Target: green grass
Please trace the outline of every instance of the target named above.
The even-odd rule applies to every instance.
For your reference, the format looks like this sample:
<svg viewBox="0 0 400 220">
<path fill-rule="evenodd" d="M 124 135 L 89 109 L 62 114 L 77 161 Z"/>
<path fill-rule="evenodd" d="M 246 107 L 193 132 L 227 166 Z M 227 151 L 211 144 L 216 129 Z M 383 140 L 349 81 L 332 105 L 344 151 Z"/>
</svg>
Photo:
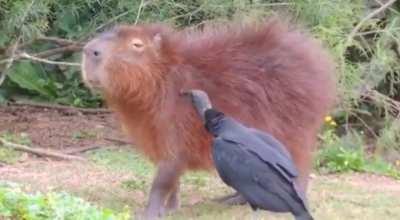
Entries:
<svg viewBox="0 0 400 220">
<path fill-rule="evenodd" d="M 53 214 L 82 216 L 99 217 L 89 219 L 103 219 L 104 215 L 115 216 L 110 219 L 120 219 L 127 215 L 128 209 L 132 217 L 142 212 L 147 202 L 148 193 L 155 170 L 154 166 L 140 155 L 127 148 L 98 149 L 85 155 L 93 162 L 84 164 L 76 162 L 66 163 L 60 167 L 53 168 L 55 164 L 47 163 L 34 164 L 34 168 L 25 165 L 20 172 L 24 174 L 21 178 L 16 174 L 9 175 L 3 179 L 22 183 L 25 187 L 0 185 L 0 215 L 15 216 L 32 212 L 32 216 L 25 219 L 53 219 Z M 309 193 L 310 206 L 315 219 L 337 220 L 344 219 L 400 219 L 400 182 L 389 178 L 372 175 L 352 173 L 347 174 L 333 175 L 317 175 L 311 182 Z M 230 207 L 214 203 L 212 199 L 233 192 L 215 174 L 204 172 L 189 172 L 183 176 L 181 183 L 181 208 L 175 213 L 165 219 L 178 219 L 251 219 L 253 214 L 249 206 L 238 206 Z M 269 212 L 261 212 L 261 219 L 281 220 L 286 219 L 292 219 L 291 214 L 277 214 Z M 369 165 L 367 162 L 363 169 L 374 171 L 378 167 L 386 171 L 386 163 Z M 71 183 L 66 180 L 77 176 L 84 176 Z M 40 218 L 33 218 L 38 213 L 46 213 Z M 49 199 L 54 199 L 55 203 L 49 203 Z M 52 186 L 48 188 L 43 185 Z"/>
<path fill-rule="evenodd" d="M 129 172 L 134 174 L 135 178 L 122 182 L 122 186 L 128 190 L 138 190 L 145 191 L 147 186 L 151 184 L 152 179 L 155 172 L 155 168 L 154 165 L 137 153 L 129 149 L 121 148 L 116 149 L 102 149 L 94 151 L 88 153 L 88 157 L 96 164 L 104 167 L 112 171 L 120 171 Z M 195 185 L 198 187 L 207 187 L 207 184 L 210 178 L 208 173 L 199 171 L 197 172 L 192 172 L 188 173 L 182 177 L 182 184 L 191 185 Z"/>
<path fill-rule="evenodd" d="M 22 154 L 20 152 L 13 150 L 9 148 L 4 147 L 0 145 L 0 162 L 8 164 L 13 164 L 17 162 L 21 156 Z"/>
<path fill-rule="evenodd" d="M 23 154 L 20 152 L 6 146 L 3 146 L 0 142 L 0 162 L 8 164 L 13 164 L 19 161 L 21 158 Z M 14 143 L 21 144 L 30 144 L 31 142 L 28 135 L 24 133 L 16 134 L 6 132 L 0 134 L 0 137 L 5 139 L 6 141 L 10 141 Z"/>
<path fill-rule="evenodd" d="M 358 187 L 353 185 L 350 179 L 341 180 L 341 176 L 319 176 L 313 180 L 310 192 L 310 199 L 311 209 L 316 219 L 357 219 L 361 216 L 365 219 L 395 219 L 400 216 L 400 210 L 394 208 L 400 205 L 400 201 L 397 196 L 388 191 L 374 191 L 367 187 Z M 229 207 L 211 202 L 213 198 L 221 196 L 232 191 L 222 183 L 216 175 L 204 172 L 189 172 L 182 179 L 181 198 L 182 202 L 182 206 L 180 210 L 167 218 L 168 219 L 248 219 L 252 217 L 252 213 L 250 208 L 246 206 Z M 139 174 L 141 178 L 137 178 L 130 180 L 121 182 L 121 188 L 129 192 L 139 191 L 145 193 L 144 199 L 141 204 L 134 201 L 130 201 L 134 210 L 143 210 L 145 204 L 147 200 L 147 194 L 155 168 L 146 160 L 139 155 L 127 149 L 120 149 L 118 150 L 102 150 L 92 153 L 91 157 L 97 165 L 105 166 L 114 170 L 124 170 L 135 174 Z M 363 172 L 386 173 L 388 169 L 385 162 L 378 163 L 367 163 L 362 166 Z M 278 214 L 265 212 L 262 219 L 291 219 L 290 214 Z M 384 171 L 378 171 L 378 166 Z M 351 158 L 348 155 L 344 158 Z M 353 160 L 349 160 L 351 164 Z"/>
<path fill-rule="evenodd" d="M 92 139 L 96 138 L 97 134 L 95 131 L 75 131 L 74 133 L 73 131 L 72 138 L 77 140 L 86 139 Z"/>
<path fill-rule="evenodd" d="M 114 149 L 103 149 L 92 151 L 87 154 L 89 158 L 97 164 L 104 166 L 112 170 L 134 171 L 137 174 L 141 175 L 145 175 L 149 173 L 153 169 L 153 165 L 138 154 L 129 149 L 121 148 Z"/>
</svg>

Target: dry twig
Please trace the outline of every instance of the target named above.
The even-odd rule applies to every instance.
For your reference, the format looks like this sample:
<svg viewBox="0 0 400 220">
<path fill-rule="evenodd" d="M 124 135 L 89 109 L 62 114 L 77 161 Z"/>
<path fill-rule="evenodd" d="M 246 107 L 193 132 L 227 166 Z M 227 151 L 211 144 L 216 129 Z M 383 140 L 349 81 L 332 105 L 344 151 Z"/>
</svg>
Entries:
<svg viewBox="0 0 400 220">
<path fill-rule="evenodd" d="M 393 99 L 375 90 L 367 88 L 362 92 L 361 97 L 365 99 L 369 99 L 372 100 L 377 103 L 383 103 L 389 106 L 387 106 L 389 111 L 392 115 L 396 117 L 400 117 L 400 102 Z"/>
<path fill-rule="evenodd" d="M 21 37 L 18 37 L 15 43 L 12 48 L 11 53 L 11 58 L 8 60 L 6 65 L 2 72 L 0 72 L 0 86 L 1 86 L 5 79 L 8 71 L 9 69 L 12 65 L 15 60 L 15 54 L 17 50 L 19 44 L 20 38 Z"/>
<path fill-rule="evenodd" d="M 66 52 L 76 52 L 82 50 L 83 44 L 69 40 L 55 37 L 40 37 L 27 43 L 23 43 L 19 44 L 20 37 L 13 46 L 11 50 L 11 54 L 7 59 L 0 60 L 0 64 L 6 63 L 6 68 L 2 71 L 5 72 L 11 66 L 13 62 L 22 59 L 29 59 L 34 61 L 57 65 L 80 66 L 80 64 L 78 63 L 62 62 L 49 60 L 44 58 L 59 54 Z M 21 52 L 17 52 L 18 50 L 27 46 L 38 40 L 51 41 L 57 44 L 62 46 L 60 47 L 51 49 L 37 53 L 32 55 L 27 53 L 23 51 Z M 6 74 L 0 75 L 0 86 L 3 79 L 4 80 Z"/>
<path fill-rule="evenodd" d="M 378 14 L 389 8 L 393 3 L 397 1 L 398 0 L 391 0 L 381 5 L 381 7 L 375 10 L 369 14 L 365 17 L 356 25 L 348 36 L 345 44 L 345 48 L 349 46 L 354 37 L 359 31 L 366 21 L 370 20 L 371 19 Z"/>
<path fill-rule="evenodd" d="M 398 0 L 390 0 L 384 4 L 381 4 L 381 7 L 373 11 L 362 19 L 352 30 L 348 36 L 344 45 L 344 49 L 343 53 L 345 53 L 347 48 L 350 46 L 352 41 L 364 24 L 366 22 L 371 19 L 375 16 L 389 8 L 392 4 L 396 2 Z M 344 73 L 345 63 L 345 57 L 347 57 L 343 54 L 341 57 L 341 73 Z"/>
<path fill-rule="evenodd" d="M 67 106 L 59 105 L 55 104 L 39 103 L 27 101 L 17 101 L 13 103 L 9 103 L 12 105 L 23 106 L 27 106 L 39 108 L 44 108 L 60 110 L 62 111 L 79 112 L 83 114 L 107 114 L 111 113 L 111 111 L 105 108 L 83 108 Z"/>
<path fill-rule="evenodd" d="M 25 52 L 22 52 L 18 54 L 6 59 L 2 60 L 0 60 L 0 64 L 13 62 L 20 59 L 27 59 L 39 62 L 55 65 L 75 66 L 80 66 L 81 64 L 79 63 L 65 62 L 48 60 L 34 55 L 31 55 Z M 75 47 L 71 47 L 66 48 L 59 48 L 53 49 L 39 53 L 38 54 L 38 55 L 43 57 L 47 56 L 51 56 L 62 52 L 70 51 L 74 51 L 79 50 Z"/>
<path fill-rule="evenodd" d="M 49 157 L 66 160 L 73 160 L 86 161 L 86 159 L 85 158 L 71 155 L 69 155 L 53 151 L 46 150 L 41 148 L 32 148 L 28 146 L 20 144 L 13 143 L 8 141 L 3 138 L 0 138 L 0 143 L 6 147 L 12 148 L 12 149 L 25 152 L 31 153 L 40 156 Z"/>
<path fill-rule="evenodd" d="M 136 25 L 138 23 L 142 10 L 145 5 L 144 4 L 144 0 L 141 0 L 138 10 L 136 18 L 134 24 Z"/>
<path fill-rule="evenodd" d="M 103 139 L 108 141 L 117 143 L 121 145 L 133 145 L 133 143 L 127 140 L 120 139 L 114 138 L 105 137 L 105 138 Z"/>
<path fill-rule="evenodd" d="M 74 66 L 79 66 L 82 64 L 78 63 L 64 62 L 59 61 L 55 61 L 44 59 L 45 58 L 36 57 L 27 53 L 23 52 L 19 55 L 22 58 L 24 58 L 39 62 L 50 64 L 57 65 Z"/>
<path fill-rule="evenodd" d="M 395 42 L 392 47 L 397 57 L 400 59 L 400 42 Z"/>
<path fill-rule="evenodd" d="M 100 148 L 102 146 L 94 145 L 92 146 L 88 146 L 77 148 L 75 148 L 64 151 L 65 154 L 70 154 L 68 155 L 82 153 L 88 151 Z"/>
<path fill-rule="evenodd" d="M 71 40 L 55 37 L 51 37 L 41 36 L 43 37 L 39 37 L 35 40 L 46 41 L 48 41 L 53 42 L 59 45 L 64 46 L 74 45 L 79 46 L 79 45 L 82 46 L 82 43 L 76 42 Z"/>
<path fill-rule="evenodd" d="M 66 52 L 76 52 L 81 50 L 82 48 L 82 46 L 76 45 L 67 45 L 69 46 L 65 46 L 51 49 L 34 54 L 33 56 L 41 58 L 49 57 L 55 55 L 60 54 Z"/>
</svg>

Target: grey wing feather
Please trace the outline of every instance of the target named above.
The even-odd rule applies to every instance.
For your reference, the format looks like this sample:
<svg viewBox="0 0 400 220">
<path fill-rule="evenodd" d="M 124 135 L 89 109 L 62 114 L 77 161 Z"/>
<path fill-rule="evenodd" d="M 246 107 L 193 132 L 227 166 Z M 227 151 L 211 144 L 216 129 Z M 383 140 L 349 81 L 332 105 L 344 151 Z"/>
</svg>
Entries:
<svg viewBox="0 0 400 220">
<path fill-rule="evenodd" d="M 289 202 L 294 200 L 300 203 L 302 208 L 307 211 L 308 211 L 307 203 L 306 203 L 304 195 L 300 192 L 298 191 L 296 186 L 294 183 L 289 185 L 281 184 L 278 185 L 276 182 L 272 181 L 272 182 L 264 175 L 263 174 L 256 171 L 253 171 L 253 180 L 256 181 L 259 186 L 269 191 L 270 192 L 274 192 L 274 194 L 286 201 L 292 206 L 293 204 Z"/>
<path fill-rule="evenodd" d="M 272 146 L 273 146 L 283 154 L 287 156 L 287 157 L 291 157 L 290 154 L 284 146 L 284 145 L 271 135 L 266 133 L 262 132 L 259 130 L 252 128 L 248 128 L 250 132 L 254 134 L 260 138 L 266 143 Z"/>
<path fill-rule="evenodd" d="M 229 145 L 236 144 L 229 141 L 227 141 L 221 138 L 215 138 L 213 142 L 213 149 L 214 153 L 213 154 L 213 158 L 215 165 L 217 171 L 220 177 L 223 181 L 225 183 L 230 186 L 231 186 L 231 178 L 229 177 L 229 173 L 224 172 L 229 169 L 229 163 L 232 156 L 228 154 L 232 151 L 225 151 L 219 150 L 229 146 L 231 148 L 236 146 L 231 146 Z"/>
<path fill-rule="evenodd" d="M 278 169 L 285 172 L 283 175 L 288 175 L 291 177 L 298 177 L 298 171 L 290 155 L 282 143 L 281 143 L 272 136 L 252 128 L 249 128 L 250 132 L 260 138 L 264 143 L 269 145 L 264 147 L 259 147 L 249 146 L 249 149 L 253 152 L 259 155 L 260 158 L 266 162 L 271 162 L 275 161 L 274 167 Z M 275 157 L 272 160 L 271 157 Z"/>
<path fill-rule="evenodd" d="M 298 176 L 298 172 L 296 168 L 291 159 L 283 155 L 277 150 L 271 147 L 266 145 L 263 141 L 258 141 L 254 142 L 243 140 L 232 140 L 228 137 L 223 137 L 224 140 L 229 141 L 234 141 L 241 146 L 245 150 L 261 159 L 263 161 L 269 164 L 275 168 L 288 182 L 293 182 L 293 178 Z"/>
<path fill-rule="evenodd" d="M 298 173 L 297 169 L 292 160 L 289 153 L 285 150 L 284 146 L 274 138 L 265 134 L 261 131 L 243 126 L 242 124 L 231 118 L 227 118 L 221 122 L 221 132 L 219 137 L 227 141 L 231 141 L 241 145 L 245 150 L 258 156 L 262 160 L 270 164 L 279 171 L 281 175 L 285 177 L 289 182 L 293 181 L 292 177 L 297 177 Z"/>
</svg>

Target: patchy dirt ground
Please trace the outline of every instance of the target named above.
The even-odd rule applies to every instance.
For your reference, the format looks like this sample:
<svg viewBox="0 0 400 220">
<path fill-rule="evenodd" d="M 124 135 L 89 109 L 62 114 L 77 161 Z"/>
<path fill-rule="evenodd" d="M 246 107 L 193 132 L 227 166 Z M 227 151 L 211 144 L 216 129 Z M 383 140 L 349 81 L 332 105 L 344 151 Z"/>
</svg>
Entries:
<svg viewBox="0 0 400 220">
<path fill-rule="evenodd" d="M 82 114 L 55 110 L 26 107 L 0 107 L 0 134 L 5 132 L 14 133 L 25 133 L 31 140 L 33 145 L 65 152 L 83 147 L 97 145 L 106 147 L 86 152 L 81 154 L 88 162 L 70 161 L 58 161 L 41 158 L 25 154 L 25 158 L 12 164 L 0 163 L 0 181 L 9 181 L 22 184 L 26 191 L 67 191 L 101 206 L 119 210 L 127 206 L 134 212 L 142 210 L 146 202 L 148 191 L 155 168 L 146 160 L 135 152 L 132 147 L 119 145 L 114 141 L 107 139 L 123 139 L 116 122 L 111 114 Z M 380 219 L 400 219 L 400 182 L 391 178 L 368 174 L 316 175 L 311 180 L 309 195 L 311 209 L 315 219 L 361 219 L 365 220 Z M 213 203 L 211 199 L 225 194 L 231 191 L 213 173 L 187 173 L 182 180 L 181 196 L 182 200 L 181 209 L 167 219 L 249 219 L 253 216 L 251 210 L 246 206 L 228 207 Z M 292 219 L 290 215 L 281 215 L 268 213 L 262 215 L 267 219 Z"/>
<path fill-rule="evenodd" d="M 0 133 L 8 132 L 15 133 L 27 133 L 33 145 L 45 148 L 51 148 L 59 150 L 64 150 L 83 147 L 91 145 L 108 145 L 114 142 L 106 139 L 123 139 L 119 126 L 112 114 L 108 113 L 88 114 L 84 114 L 78 111 L 68 110 L 61 110 L 46 108 L 42 108 L 26 106 L 14 106 L 0 107 Z"/>
</svg>

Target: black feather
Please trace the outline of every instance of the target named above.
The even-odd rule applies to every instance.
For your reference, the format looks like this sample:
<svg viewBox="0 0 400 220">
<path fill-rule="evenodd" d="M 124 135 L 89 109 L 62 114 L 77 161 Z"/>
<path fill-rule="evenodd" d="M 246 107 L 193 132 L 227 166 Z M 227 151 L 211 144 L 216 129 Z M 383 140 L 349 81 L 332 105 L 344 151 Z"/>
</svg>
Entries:
<svg viewBox="0 0 400 220">
<path fill-rule="evenodd" d="M 304 193 L 298 191 L 295 180 L 298 175 L 298 172 L 290 155 L 282 143 L 269 134 L 253 128 L 248 128 L 235 120 L 213 109 L 206 111 L 205 117 L 207 130 L 214 135 L 213 148 L 212 153 L 215 166 L 222 180 L 243 195 L 253 209 L 262 209 L 277 212 L 290 212 L 299 220 L 309 220 L 313 217 L 309 214 Z"/>
</svg>

